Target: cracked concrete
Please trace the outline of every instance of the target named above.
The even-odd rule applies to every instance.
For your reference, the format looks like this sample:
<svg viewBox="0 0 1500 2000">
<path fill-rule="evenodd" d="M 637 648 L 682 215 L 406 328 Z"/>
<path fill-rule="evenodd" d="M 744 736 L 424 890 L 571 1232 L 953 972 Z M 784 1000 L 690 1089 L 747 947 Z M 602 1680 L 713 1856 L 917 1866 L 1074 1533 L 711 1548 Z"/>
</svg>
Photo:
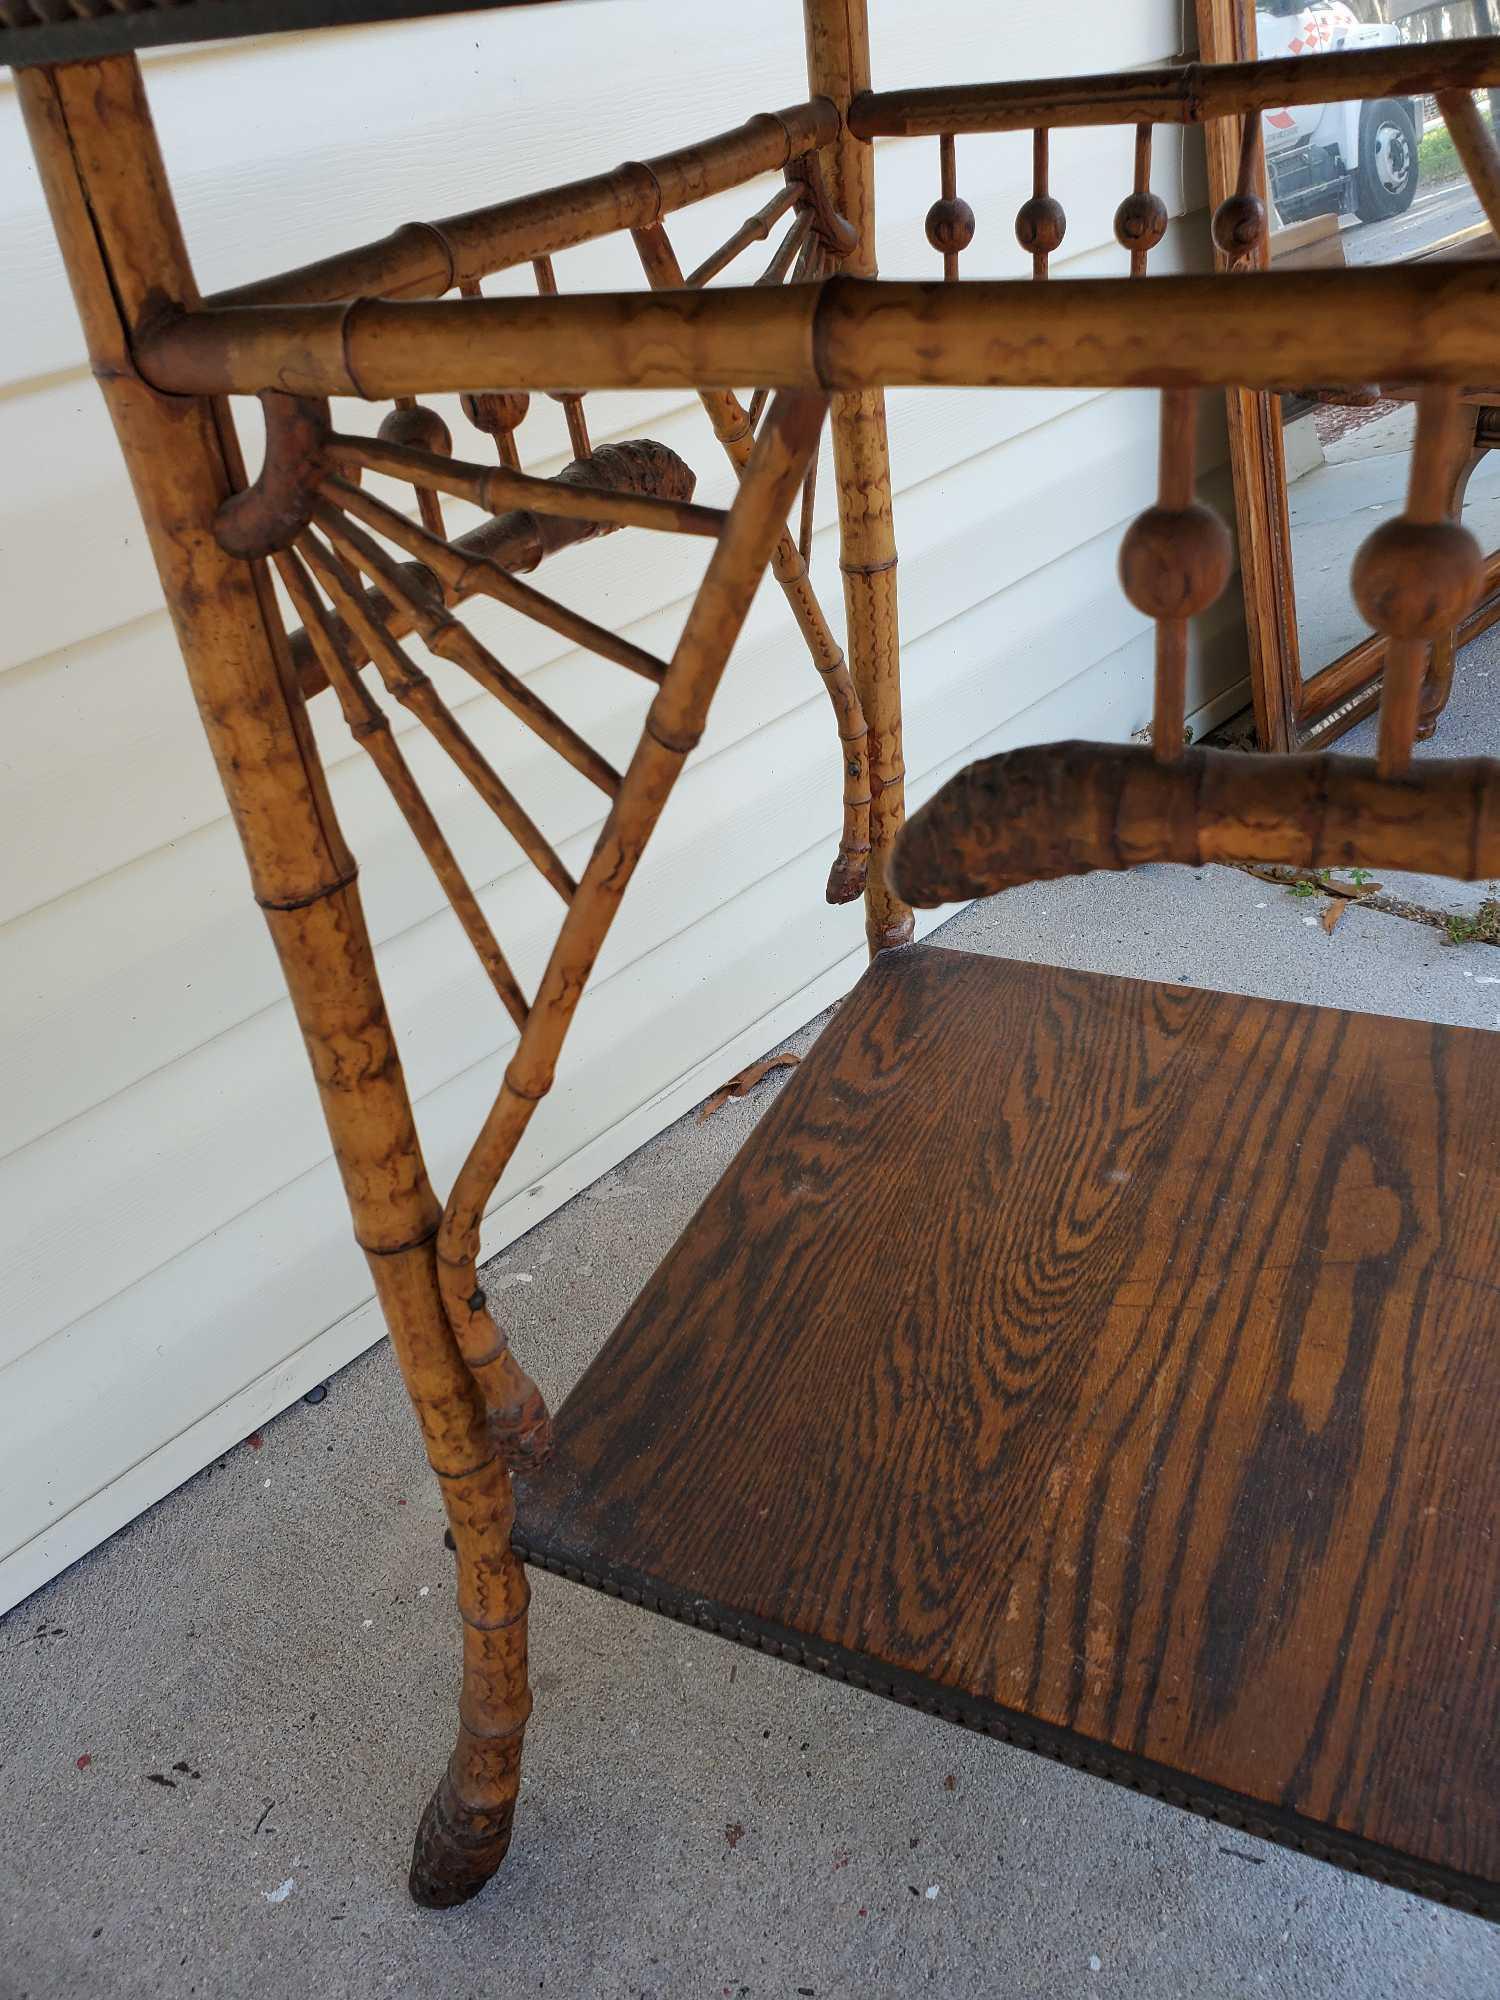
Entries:
<svg viewBox="0 0 1500 2000">
<path fill-rule="evenodd" d="M 403 1878 L 413 1821 L 452 1744 L 457 1622 L 440 1512 L 390 1355 L 383 1346 L 182 1488 L 0 1623 L 0 1996 L 12 2000 L 107 1996 L 586 1996 L 1118 1995 L 1160 2000 L 1294 1993 L 1301 2000 L 1483 2000 L 1500 1990 L 1500 1931 L 541 1576 L 536 1579 L 533 1660 L 537 1700 L 514 1852 L 500 1880 L 467 1910 L 431 1916 L 407 1902 Z M 1500 952 L 1356 906 L 1330 937 L 1311 906 L 1238 871 L 1160 869 L 1025 888 L 952 919 L 942 941 L 1022 958 L 1496 1029 L 1500 1024 Z M 684 1118 L 488 1266 L 486 1284 L 550 1400 L 560 1400 L 782 1084 L 779 1074 L 703 1122 Z M 1462 657 L 1458 694 L 1432 754 L 1495 750 L 1494 634 Z M 1434 884 L 1404 884 L 1400 893 L 1431 901 Z"/>
</svg>

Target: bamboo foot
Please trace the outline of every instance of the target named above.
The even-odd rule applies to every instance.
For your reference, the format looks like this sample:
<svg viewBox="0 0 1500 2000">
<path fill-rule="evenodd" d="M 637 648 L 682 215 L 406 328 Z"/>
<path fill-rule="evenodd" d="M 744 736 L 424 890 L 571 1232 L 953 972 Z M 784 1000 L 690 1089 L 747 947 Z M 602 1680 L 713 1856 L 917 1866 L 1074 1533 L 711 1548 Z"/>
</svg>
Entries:
<svg viewBox="0 0 1500 2000">
<path fill-rule="evenodd" d="M 471 1765 L 473 1740 L 465 1730 L 448 1768 L 423 1813 L 415 1839 L 409 1879 L 410 1896 L 421 1907 L 435 1909 L 453 1908 L 472 1899 L 498 1870 L 509 1850 L 519 1781 L 521 1742 L 519 1734 L 506 1747 L 504 1776 L 508 1782 L 508 1796 L 487 1806 L 468 1803 L 460 1791 L 464 1767 Z"/>
</svg>

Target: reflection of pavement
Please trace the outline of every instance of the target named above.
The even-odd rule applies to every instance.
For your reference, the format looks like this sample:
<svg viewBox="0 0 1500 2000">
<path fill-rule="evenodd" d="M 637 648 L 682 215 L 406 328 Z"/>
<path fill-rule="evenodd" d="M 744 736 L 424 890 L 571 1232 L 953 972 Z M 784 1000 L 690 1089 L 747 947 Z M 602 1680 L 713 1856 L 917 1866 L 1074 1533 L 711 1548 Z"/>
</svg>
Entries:
<svg viewBox="0 0 1500 2000">
<path fill-rule="evenodd" d="M 1402 510 L 1410 462 L 1413 410 L 1409 405 L 1376 415 L 1326 445 L 1326 461 L 1288 483 L 1288 496 L 1298 634 L 1305 677 L 1335 659 L 1369 632 L 1350 596 L 1349 571 L 1358 544 L 1377 526 Z M 1487 554 L 1500 547 L 1500 453 L 1491 452 L 1470 480 L 1462 518 Z M 1316 423 L 1311 412 L 1299 425 Z"/>
<path fill-rule="evenodd" d="M 1425 189 L 1419 188 L 1410 211 L 1382 222 L 1355 224 L 1340 231 L 1346 264 L 1353 266 L 1405 262 L 1448 236 L 1483 220 L 1482 207 L 1467 180 L 1461 178 Z"/>
</svg>

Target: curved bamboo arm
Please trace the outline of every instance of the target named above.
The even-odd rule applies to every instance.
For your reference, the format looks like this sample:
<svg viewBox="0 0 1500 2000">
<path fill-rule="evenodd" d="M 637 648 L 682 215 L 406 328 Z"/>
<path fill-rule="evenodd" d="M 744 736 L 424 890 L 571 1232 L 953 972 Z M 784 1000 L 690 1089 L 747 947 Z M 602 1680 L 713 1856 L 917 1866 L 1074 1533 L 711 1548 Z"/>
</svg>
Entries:
<svg viewBox="0 0 1500 2000">
<path fill-rule="evenodd" d="M 631 763 L 564 920 L 498 1097 L 455 1182 L 438 1235 L 439 1281 L 452 1328 L 489 1411 L 492 1434 L 509 1462 L 523 1462 L 547 1448 L 532 1407 L 515 1399 L 516 1370 L 504 1336 L 488 1313 L 476 1269 L 482 1214 L 538 1103 L 551 1086 L 561 1045 L 630 879 L 690 750 L 702 733 L 710 703 L 819 434 L 826 407 L 821 396 L 780 396 L 749 466 Z"/>
<path fill-rule="evenodd" d="M 896 845 L 895 877 L 900 893 L 920 908 L 995 893 L 1026 883 L 1153 863 L 1278 863 L 1302 868 L 1389 867 L 1479 881 L 1500 875 L 1500 760 L 1417 761 L 1399 781 L 1380 777 L 1375 760 L 1328 754 L 1265 757 L 1193 748 L 1166 764 L 1144 747 L 1071 743 L 1030 746 L 977 762 L 955 776 L 908 822 Z"/>
<path fill-rule="evenodd" d="M 1062 300 L 1027 280 L 900 282 L 834 276 L 815 285 L 400 303 L 370 298 L 335 307 L 201 309 L 162 320 L 136 347 L 140 372 L 160 392 L 193 395 L 254 394 L 275 386 L 295 394 L 386 399 L 400 395 L 464 391 L 488 377 L 522 389 L 719 388 L 747 382 L 840 393 L 886 385 L 1086 388 L 1186 386 L 1272 389 L 1330 380 L 1473 383 L 1500 381 L 1500 267 L 1480 263 L 1261 274 L 1238 284 L 1230 311 L 1218 276 L 1073 280 Z"/>
</svg>

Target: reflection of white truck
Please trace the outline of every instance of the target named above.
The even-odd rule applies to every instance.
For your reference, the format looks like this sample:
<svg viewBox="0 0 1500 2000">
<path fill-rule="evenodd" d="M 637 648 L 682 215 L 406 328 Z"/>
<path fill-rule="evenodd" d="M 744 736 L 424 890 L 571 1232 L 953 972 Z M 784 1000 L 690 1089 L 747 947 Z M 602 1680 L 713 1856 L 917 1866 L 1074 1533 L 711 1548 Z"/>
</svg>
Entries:
<svg viewBox="0 0 1500 2000">
<path fill-rule="evenodd" d="M 1262 120 L 1269 189 L 1283 225 L 1320 215 L 1351 212 L 1367 223 L 1400 214 L 1410 207 L 1417 187 L 1420 108 L 1411 99 L 1390 99 L 1364 104 L 1353 102 L 1306 105 L 1268 111 Z M 1320 54 L 1348 48 L 1399 45 L 1401 37 L 1396 26 L 1363 24 L 1342 0 L 1309 5 L 1303 0 L 1256 0 L 1258 55 L 1263 59 Z"/>
</svg>

